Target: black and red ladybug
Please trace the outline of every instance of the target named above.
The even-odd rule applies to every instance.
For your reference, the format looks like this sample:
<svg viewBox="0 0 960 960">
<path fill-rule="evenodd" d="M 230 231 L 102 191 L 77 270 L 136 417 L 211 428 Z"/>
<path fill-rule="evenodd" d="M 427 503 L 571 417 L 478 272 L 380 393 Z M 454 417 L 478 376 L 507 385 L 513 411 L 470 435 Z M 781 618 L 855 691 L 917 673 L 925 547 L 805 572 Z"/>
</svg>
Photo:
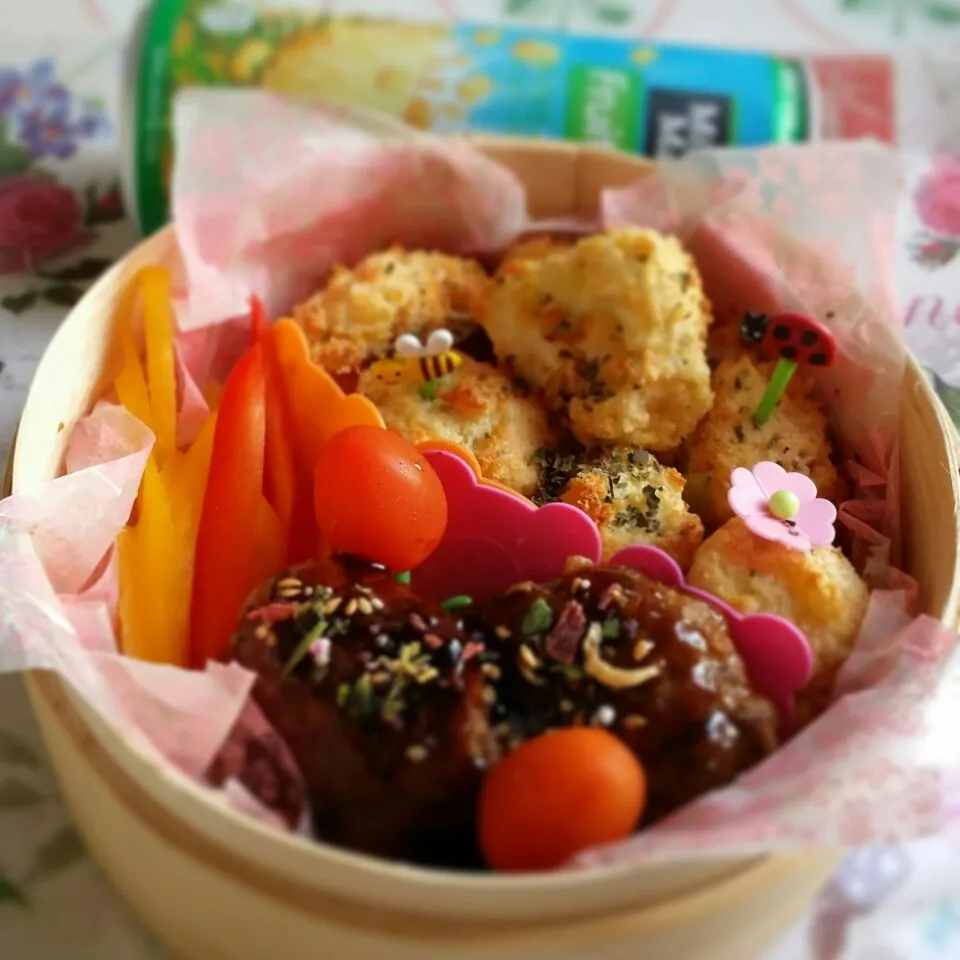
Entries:
<svg viewBox="0 0 960 960">
<path fill-rule="evenodd" d="M 740 325 L 741 340 L 746 344 L 759 347 L 761 353 L 797 364 L 823 367 L 831 365 L 836 358 L 837 346 L 833 334 L 817 319 L 800 313 L 786 312 L 769 316 L 765 314 L 749 313 L 744 316 Z"/>
</svg>

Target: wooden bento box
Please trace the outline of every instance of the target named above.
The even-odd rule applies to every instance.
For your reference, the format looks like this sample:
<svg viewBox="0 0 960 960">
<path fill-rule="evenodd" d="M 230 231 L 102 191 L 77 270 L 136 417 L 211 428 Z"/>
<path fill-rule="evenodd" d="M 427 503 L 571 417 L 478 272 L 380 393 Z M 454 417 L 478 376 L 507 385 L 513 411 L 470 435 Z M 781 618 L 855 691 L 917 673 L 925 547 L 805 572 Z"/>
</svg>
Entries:
<svg viewBox="0 0 960 960">
<path fill-rule="evenodd" d="M 435 872 L 372 859 L 281 833 L 223 807 L 172 768 L 161 765 L 112 727 L 53 674 L 32 674 L 28 683 L 33 706 L 67 803 L 91 851 L 118 890 L 176 956 L 196 960 L 260 960 L 278 950 L 289 960 L 468 960 L 637 960 L 641 957 L 740 960 L 758 957 L 802 912 L 841 856 L 837 851 L 701 861 L 516 878 Z M 53 479 L 60 469 L 64 437 L 104 388 L 114 340 L 113 320 L 124 283 L 143 265 L 171 262 L 177 255 L 173 232 L 168 228 L 142 244 L 102 278 L 69 315 L 42 360 L 24 410 L 12 464 L 13 492 Z M 902 397 L 903 522 L 909 571 L 922 584 L 922 609 L 952 625 L 958 618 L 958 463 L 953 444 L 953 428 L 916 364 L 909 362 Z M 591 216 L 601 187 L 626 185 L 644 172 L 648 163 L 635 157 L 574 145 L 483 139 L 478 146 L 517 173 L 527 189 L 533 217 Z"/>
</svg>

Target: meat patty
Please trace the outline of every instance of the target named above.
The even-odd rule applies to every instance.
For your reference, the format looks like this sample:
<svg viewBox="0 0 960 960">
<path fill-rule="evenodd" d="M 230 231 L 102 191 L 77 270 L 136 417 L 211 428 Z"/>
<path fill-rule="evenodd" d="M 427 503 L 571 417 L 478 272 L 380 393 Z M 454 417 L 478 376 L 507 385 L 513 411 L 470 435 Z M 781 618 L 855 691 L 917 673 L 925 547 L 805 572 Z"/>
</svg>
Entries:
<svg viewBox="0 0 960 960">
<path fill-rule="evenodd" d="M 354 561 L 328 560 L 281 572 L 260 589 L 249 604 L 232 644 L 231 658 L 258 674 L 252 697 L 290 749 L 303 774 L 311 807 L 314 832 L 319 839 L 366 853 L 435 865 L 461 865 L 475 862 L 474 805 L 485 767 L 499 756 L 487 721 L 491 697 L 481 672 L 477 645 L 468 643 L 459 620 L 438 605 L 422 602 L 383 568 Z"/>
<path fill-rule="evenodd" d="M 498 701 L 494 711 L 495 733 L 513 746 L 547 729 L 588 723 L 609 728 L 632 749 L 647 769 L 649 796 L 644 822 L 652 822 L 705 792 L 723 786 L 774 750 L 777 744 L 775 708 L 751 690 L 743 663 L 733 647 L 725 619 L 708 604 L 628 570 L 581 565 L 550 585 L 520 584 L 484 605 L 468 623 L 487 643 L 482 658 L 498 667 Z"/>
</svg>

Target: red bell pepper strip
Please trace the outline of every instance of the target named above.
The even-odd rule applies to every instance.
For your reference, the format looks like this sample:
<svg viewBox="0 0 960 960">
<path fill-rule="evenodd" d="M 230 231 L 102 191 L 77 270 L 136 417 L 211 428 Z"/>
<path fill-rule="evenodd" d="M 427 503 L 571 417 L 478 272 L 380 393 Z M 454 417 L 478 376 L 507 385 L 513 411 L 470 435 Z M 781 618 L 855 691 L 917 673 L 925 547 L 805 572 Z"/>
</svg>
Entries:
<svg viewBox="0 0 960 960">
<path fill-rule="evenodd" d="M 266 390 L 262 348 L 256 344 L 241 358 L 228 377 L 222 393 L 213 440 L 213 449 L 198 528 L 190 622 L 190 667 L 203 668 L 208 660 L 220 656 L 226 648 L 244 604 L 257 583 L 256 540 L 250 529 L 260 512 L 265 456 L 266 413 Z"/>
<path fill-rule="evenodd" d="M 295 562 L 289 555 L 291 542 L 296 494 L 296 476 L 288 413 L 284 399 L 282 375 L 273 339 L 273 330 L 262 304 L 256 297 L 251 297 L 251 323 L 253 342 L 259 344 L 263 353 L 266 394 L 266 447 L 263 491 L 267 501 L 276 515 L 282 547 L 280 565 Z"/>
</svg>

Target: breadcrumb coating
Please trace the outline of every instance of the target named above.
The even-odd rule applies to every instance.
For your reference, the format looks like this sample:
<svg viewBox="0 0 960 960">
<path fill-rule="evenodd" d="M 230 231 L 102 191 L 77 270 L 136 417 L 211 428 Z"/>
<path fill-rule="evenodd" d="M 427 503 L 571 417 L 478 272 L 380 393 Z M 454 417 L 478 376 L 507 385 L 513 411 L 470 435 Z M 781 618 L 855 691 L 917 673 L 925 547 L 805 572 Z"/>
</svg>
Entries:
<svg viewBox="0 0 960 960">
<path fill-rule="evenodd" d="M 658 547 L 669 554 L 686 570 L 703 538 L 703 527 L 700 518 L 690 512 L 683 498 L 684 478 L 674 469 L 662 467 L 652 454 L 639 450 L 627 454 L 619 451 L 598 463 L 581 467 L 560 496 L 561 500 L 579 507 L 596 522 L 603 542 L 603 559 L 607 560 L 620 549 L 635 544 L 645 544 Z"/>
<path fill-rule="evenodd" d="M 805 386 L 801 381 L 781 399 L 768 421 L 758 428 L 753 421 L 753 415 L 767 386 L 770 367 L 760 368 L 748 354 L 720 362 L 713 375 L 714 405 L 688 441 L 686 457 L 687 500 L 708 527 L 719 525 L 734 515 L 727 502 L 731 474 L 736 467 L 750 468 L 760 461 L 774 461 L 790 472 L 799 472 L 811 477 L 817 486 L 819 495 L 836 503 L 845 499 L 845 485 L 832 462 L 827 419 L 819 407 L 805 392 Z"/>
<path fill-rule="evenodd" d="M 541 456 L 544 466 L 544 473 L 537 499 L 541 502 L 559 500 L 581 508 L 596 523 L 602 539 L 604 562 L 622 548 L 636 544 L 656 546 L 668 553 L 686 570 L 703 538 L 703 527 L 699 518 L 689 510 L 683 498 L 684 478 L 676 470 L 663 466 L 653 454 L 641 449 L 618 449 L 605 453 L 582 455 L 544 452 Z"/>
<path fill-rule="evenodd" d="M 500 360 L 544 396 L 549 408 L 564 413 L 576 438 L 586 446 L 638 446 L 657 451 L 673 449 L 691 432 L 713 402 L 704 342 L 711 315 L 695 263 L 676 239 L 643 228 L 627 227 L 584 238 L 575 245 L 537 259 L 513 259 L 502 266 L 482 320 Z"/>
<path fill-rule="evenodd" d="M 708 537 L 696 552 L 686 582 L 711 593 L 745 614 L 768 613 L 781 616 L 793 623 L 807 636 L 814 658 L 814 677 L 798 698 L 798 711 L 803 722 L 810 720 L 828 705 L 837 673 L 850 654 L 865 616 L 869 595 L 868 587 L 838 547 L 820 547 L 804 552 L 755 536 L 740 518 L 734 518 Z"/>
<path fill-rule="evenodd" d="M 463 336 L 481 316 L 492 282 L 477 261 L 433 252 L 408 251 L 397 245 L 386 251 L 370 255 L 352 268 L 336 267 L 326 287 L 293 309 L 293 317 L 303 327 L 311 344 L 311 357 L 333 375 L 342 375 L 357 371 L 367 361 L 389 354 L 397 337 L 404 333 L 415 333 L 423 342 L 434 329 L 445 328 Z"/>
<path fill-rule="evenodd" d="M 484 476 L 510 487 L 525 495 L 532 495 L 539 483 L 542 469 L 535 452 L 553 444 L 555 439 L 544 410 L 536 399 L 526 395 L 496 368 L 465 357 L 460 367 L 429 390 L 422 390 L 422 384 L 410 381 L 394 384 L 383 384 L 369 369 L 360 376 L 359 390 L 376 404 L 387 426 L 417 443 L 437 438 L 455 442 L 467 447 L 476 457 Z"/>
<path fill-rule="evenodd" d="M 504 265 L 518 261 L 533 261 L 542 259 L 547 256 L 568 250 L 573 245 L 573 240 L 568 238 L 559 238 L 548 235 L 534 235 L 516 241 L 507 248 L 503 255 L 498 273 L 504 269 Z"/>
</svg>

